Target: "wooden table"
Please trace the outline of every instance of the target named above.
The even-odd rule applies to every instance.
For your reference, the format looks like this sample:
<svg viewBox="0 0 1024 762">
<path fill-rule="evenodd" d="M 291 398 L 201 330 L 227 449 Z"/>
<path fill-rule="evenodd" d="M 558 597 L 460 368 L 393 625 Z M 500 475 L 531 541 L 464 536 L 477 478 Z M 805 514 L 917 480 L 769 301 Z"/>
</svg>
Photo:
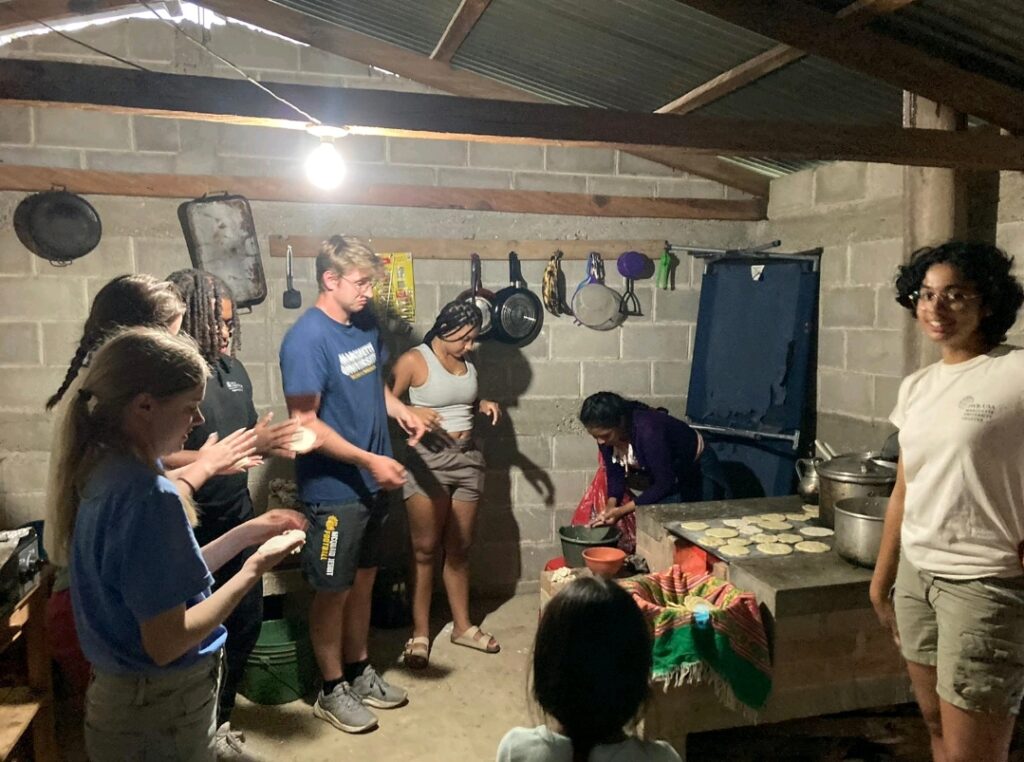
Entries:
<svg viewBox="0 0 1024 762">
<path fill-rule="evenodd" d="M 59 757 L 55 733 L 51 662 L 45 631 L 46 590 L 45 575 L 40 575 L 40 579 L 24 596 L 12 612 L 0 621 L 0 653 L 13 646 L 24 648 L 24 672 L 21 685 L 0 687 L 0 760 L 6 759 L 26 731 L 31 727 L 34 758 L 40 762 L 57 761 Z"/>
</svg>

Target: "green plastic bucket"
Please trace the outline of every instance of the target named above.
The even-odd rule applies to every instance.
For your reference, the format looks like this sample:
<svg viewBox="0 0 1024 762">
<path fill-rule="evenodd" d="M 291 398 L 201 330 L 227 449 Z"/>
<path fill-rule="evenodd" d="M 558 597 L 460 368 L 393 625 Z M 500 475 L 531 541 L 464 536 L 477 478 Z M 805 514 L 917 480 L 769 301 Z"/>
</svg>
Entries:
<svg viewBox="0 0 1024 762">
<path fill-rule="evenodd" d="M 247 661 L 246 669 L 239 687 L 239 692 L 252 702 L 263 705 L 278 705 L 302 699 L 312 691 L 316 678 L 315 662 L 304 622 L 287 619 L 276 619 L 263 622 L 258 640 Z"/>
<path fill-rule="evenodd" d="M 587 548 L 598 547 L 616 547 L 620 536 L 619 530 L 613 526 L 588 527 L 584 525 L 560 526 L 559 531 L 564 560 L 569 567 L 583 567 L 585 563 L 582 554 Z"/>
</svg>

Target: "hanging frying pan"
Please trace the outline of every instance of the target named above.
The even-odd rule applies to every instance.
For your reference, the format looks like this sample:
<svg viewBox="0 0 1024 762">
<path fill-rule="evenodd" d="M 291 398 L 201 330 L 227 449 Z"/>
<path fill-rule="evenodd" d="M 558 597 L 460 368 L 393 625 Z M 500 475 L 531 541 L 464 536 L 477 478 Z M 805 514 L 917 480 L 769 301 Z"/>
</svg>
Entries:
<svg viewBox="0 0 1024 762">
<path fill-rule="evenodd" d="M 624 318 L 622 311 L 622 298 L 618 293 L 604 284 L 604 267 L 602 258 L 597 252 L 593 252 L 588 256 L 587 269 L 587 277 L 579 284 L 572 300 L 572 306 L 577 322 L 595 330 L 605 331 L 611 330 L 620 325 Z"/>
<path fill-rule="evenodd" d="M 522 274 L 517 254 L 513 251 L 509 253 L 510 285 L 502 289 L 495 295 L 492 316 L 492 324 L 494 335 L 499 341 L 521 347 L 533 341 L 540 332 L 543 322 L 543 305 L 539 297 L 527 289 Z"/>
<path fill-rule="evenodd" d="M 470 288 L 462 292 L 456 297 L 456 301 L 470 301 L 481 311 L 482 319 L 479 335 L 480 339 L 489 337 L 493 328 L 492 314 L 495 295 L 492 291 L 483 288 L 481 284 L 481 262 L 478 253 L 471 253 L 471 281 Z"/>
<path fill-rule="evenodd" d="M 13 221 L 16 234 L 26 248 L 56 266 L 64 266 L 92 251 L 99 243 L 102 231 L 100 219 L 94 207 L 83 198 L 73 193 L 60 189 L 34 194 L 23 199 L 15 210 Z"/>
</svg>

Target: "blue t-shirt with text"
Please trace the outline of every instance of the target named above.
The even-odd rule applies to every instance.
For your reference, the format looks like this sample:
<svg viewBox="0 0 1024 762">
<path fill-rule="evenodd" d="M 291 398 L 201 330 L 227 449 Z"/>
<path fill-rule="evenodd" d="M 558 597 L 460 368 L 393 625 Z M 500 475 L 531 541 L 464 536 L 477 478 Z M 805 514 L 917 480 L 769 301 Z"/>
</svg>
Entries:
<svg viewBox="0 0 1024 762">
<path fill-rule="evenodd" d="M 280 350 L 280 365 L 285 396 L 320 395 L 318 417 L 350 443 L 371 453 L 392 456 L 383 389 L 383 355 L 378 328 L 372 314 L 367 311 L 355 314 L 348 325 L 340 323 L 314 307 L 305 312 L 285 335 Z M 343 503 L 367 499 L 380 490 L 379 486 L 369 472 L 354 465 L 313 452 L 297 456 L 295 467 L 300 496 L 304 503 Z"/>
<path fill-rule="evenodd" d="M 213 578 L 201 554 L 174 484 L 132 456 L 110 453 L 93 469 L 83 490 L 74 527 L 70 557 L 71 598 L 77 631 L 85 657 L 100 671 L 111 675 L 152 674 L 188 667 L 221 648 L 226 640 L 226 629 L 219 625 L 202 643 L 163 668 L 156 665 L 143 649 L 140 623 L 182 604 L 192 606 L 209 596 Z"/>
</svg>

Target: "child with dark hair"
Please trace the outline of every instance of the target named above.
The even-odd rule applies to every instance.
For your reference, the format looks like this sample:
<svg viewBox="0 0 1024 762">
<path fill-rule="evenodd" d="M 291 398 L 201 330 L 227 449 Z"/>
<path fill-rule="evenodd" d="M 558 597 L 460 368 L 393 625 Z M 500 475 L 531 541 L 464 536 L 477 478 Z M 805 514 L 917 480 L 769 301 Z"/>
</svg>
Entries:
<svg viewBox="0 0 1024 762">
<path fill-rule="evenodd" d="M 469 357 L 479 333 L 482 317 L 478 308 L 468 301 L 454 301 L 444 305 L 422 343 L 402 355 L 395 365 L 391 390 L 398 397 L 408 392 L 412 411 L 425 422 L 428 433 L 410 452 L 404 491 L 415 560 L 413 608 L 413 637 L 405 644 L 404 661 L 409 668 L 426 668 L 429 658 L 429 621 L 435 554 L 443 549 L 443 578 L 453 618 L 452 642 L 487 653 L 496 653 L 501 649 L 495 638 L 471 623 L 469 608 L 469 552 L 484 479 L 485 461 L 473 438 L 474 413 L 479 412 L 496 424 L 501 416 L 500 407 L 495 402 L 478 398 L 477 370 Z"/>
<path fill-rule="evenodd" d="M 554 727 L 514 728 L 505 735 L 497 750 L 497 762 L 611 762 L 618 759 L 633 762 L 680 762 L 680 757 L 666 742 L 641 740 L 626 733 L 634 726 L 649 692 L 649 674 L 652 666 L 651 635 L 645 618 L 630 595 L 614 582 L 598 578 L 581 578 L 569 584 L 548 603 L 540 620 L 534 647 L 532 674 L 532 695 L 545 714 L 552 719 Z"/>
<path fill-rule="evenodd" d="M 593 520 L 592 525 L 614 524 L 634 511 L 638 505 L 700 501 L 704 496 L 704 470 L 713 471 L 715 464 L 714 453 L 705 447 L 702 436 L 687 424 L 662 410 L 654 409 L 641 402 L 626 399 L 615 393 L 605 391 L 590 395 L 583 403 L 579 417 L 587 432 L 596 440 L 607 472 L 608 498 L 604 512 Z M 630 499 L 630 491 L 636 498 Z"/>
<path fill-rule="evenodd" d="M 187 268 L 170 274 L 167 279 L 177 287 L 186 302 L 182 330 L 194 339 L 210 370 L 210 377 L 200 410 L 205 420 L 192 429 L 183 449 L 168 456 L 164 461 L 171 466 L 184 466 L 196 458 L 204 442 L 211 436 L 225 436 L 239 429 L 253 429 L 257 456 L 271 455 L 293 459 L 296 453 L 289 447 L 297 431 L 297 421 L 291 420 L 272 426 L 270 413 L 259 419 L 254 405 L 252 383 L 242 363 L 234 357 L 240 333 L 232 292 L 222 280 L 209 272 Z M 231 729 L 230 718 L 247 660 L 258 639 L 263 617 L 263 585 L 258 581 L 242 599 L 225 622 L 228 634 L 225 649 L 225 668 L 220 687 L 217 723 L 217 749 L 221 759 L 243 759 L 244 735 Z M 199 509 L 200 523 L 194 530 L 199 544 L 206 545 L 255 516 L 246 472 L 213 477 L 194 493 L 193 498 Z M 232 578 L 245 563 L 251 550 L 239 554 L 214 574 L 215 590 Z"/>
<path fill-rule="evenodd" d="M 1003 344 L 1024 300 L 1024 289 L 1013 273 L 1013 258 L 990 244 L 954 241 L 916 251 L 895 279 L 896 301 L 909 310 L 921 333 L 941 350 L 941 359 L 904 378 L 890 420 L 899 430 L 900 453 L 896 483 L 888 503 L 880 549 L 869 592 L 881 624 L 890 629 L 901 651 L 928 730 L 934 759 L 1005 761 L 1024 692 L 1024 574 L 1020 554 L 1024 544 L 1024 436 L 1024 349 Z"/>
</svg>

